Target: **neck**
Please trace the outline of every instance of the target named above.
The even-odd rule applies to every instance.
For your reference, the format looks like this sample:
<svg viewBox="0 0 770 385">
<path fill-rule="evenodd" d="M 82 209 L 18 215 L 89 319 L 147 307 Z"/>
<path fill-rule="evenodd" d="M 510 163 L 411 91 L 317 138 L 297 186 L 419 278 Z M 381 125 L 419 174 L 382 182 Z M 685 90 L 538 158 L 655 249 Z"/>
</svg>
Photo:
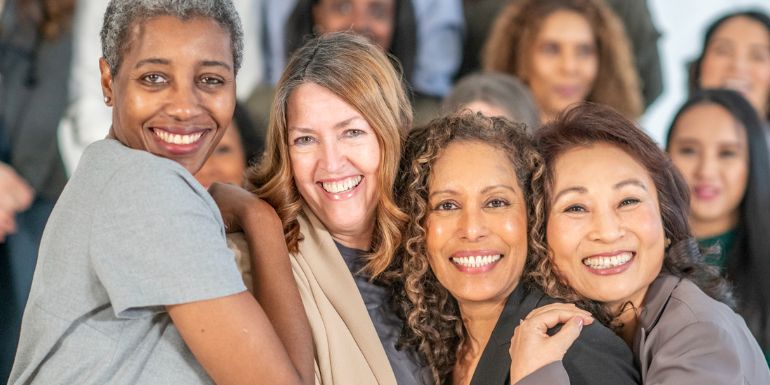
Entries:
<svg viewBox="0 0 770 385">
<path fill-rule="evenodd" d="M 616 333 L 631 347 L 633 347 L 633 342 L 639 321 L 638 318 L 641 313 L 648 286 L 643 290 L 636 294 L 634 298 L 621 300 L 609 306 L 612 313 L 618 315 L 613 319 L 612 323 L 616 325 L 621 325 L 620 330 Z"/>
<path fill-rule="evenodd" d="M 461 316 L 466 332 L 466 337 L 458 355 L 458 359 L 453 372 L 453 384 L 469 384 L 479 359 L 487 344 L 492 332 L 498 321 L 503 310 L 507 297 L 502 300 L 494 303 L 484 302 L 464 302 L 458 301 Z"/>
<path fill-rule="evenodd" d="M 330 234 L 335 241 L 349 248 L 367 251 L 371 249 L 371 242 L 374 229 L 374 224 L 373 221 L 369 225 L 362 229 L 357 229 L 358 231 L 340 231 L 330 232 Z"/>
<path fill-rule="evenodd" d="M 690 217 L 690 224 L 693 235 L 697 238 L 706 238 L 720 235 L 732 229 L 738 224 L 739 214 L 736 209 L 734 212 L 716 219 L 701 219 L 691 216 Z"/>
</svg>

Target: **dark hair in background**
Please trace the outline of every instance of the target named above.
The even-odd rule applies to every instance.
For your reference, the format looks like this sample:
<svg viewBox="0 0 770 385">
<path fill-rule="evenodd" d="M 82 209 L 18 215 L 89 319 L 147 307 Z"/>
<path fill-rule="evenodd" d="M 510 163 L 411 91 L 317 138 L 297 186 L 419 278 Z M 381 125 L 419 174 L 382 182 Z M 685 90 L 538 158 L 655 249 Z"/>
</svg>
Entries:
<svg viewBox="0 0 770 385">
<path fill-rule="evenodd" d="M 18 4 L 20 16 L 27 21 L 38 26 L 38 31 L 42 40 L 53 40 L 60 36 L 62 32 L 70 28 L 73 17 L 76 4 L 76 0 L 19 0 Z M 7 4 L 15 0 L 5 0 Z"/>
<path fill-rule="evenodd" d="M 606 143 L 618 147 L 642 165 L 648 172 L 656 187 L 658 200 L 665 237 L 671 241 L 671 245 L 665 252 L 662 270 L 677 276 L 690 279 L 712 298 L 733 306 L 732 292 L 728 283 L 718 273 L 718 269 L 703 262 L 696 240 L 691 236 L 688 220 L 689 202 L 689 189 L 685 181 L 668 157 L 657 144 L 632 122 L 609 107 L 591 103 L 581 103 L 560 115 L 556 120 L 546 124 L 535 133 L 535 141 L 546 165 L 544 178 L 534 181 L 536 220 L 532 247 L 538 260 L 532 278 L 544 287 L 546 294 L 573 302 L 583 299 L 560 278 L 554 269 L 546 243 L 546 228 L 555 178 L 553 166 L 557 157 L 574 148 L 591 146 L 596 143 Z M 596 314 L 600 321 L 608 324 L 614 314 Z"/>
<path fill-rule="evenodd" d="M 415 64 L 416 50 L 417 22 L 411 0 L 393 0 L 395 4 L 393 35 L 390 47 L 383 47 L 384 50 L 396 58 L 399 62 L 402 73 L 407 84 L 411 83 Z M 294 51 L 301 47 L 315 35 L 314 30 L 313 8 L 322 0 L 298 0 L 297 4 L 286 23 L 284 29 L 286 56 L 290 57 Z"/>
<path fill-rule="evenodd" d="M 767 275 L 770 270 L 770 156 L 766 137 L 759 118 L 751 104 L 737 92 L 730 90 L 706 89 L 697 92 L 679 109 L 669 129 L 666 140 L 669 144 L 679 117 L 692 107 L 709 104 L 715 104 L 725 109 L 743 128 L 746 133 L 749 155 L 749 170 L 746 191 L 739 207 L 739 217 L 734 244 L 731 250 L 727 250 L 726 276 L 734 284 L 738 297 L 738 309 L 765 351 L 770 347 L 770 280 Z"/>
<path fill-rule="evenodd" d="M 689 64 L 688 79 L 688 85 L 690 93 L 700 89 L 701 65 L 708 46 L 716 30 L 725 22 L 736 17 L 745 17 L 753 20 L 763 25 L 770 39 L 770 16 L 759 10 L 745 10 L 724 15 L 712 23 L 706 30 L 702 48 L 699 56 L 694 61 Z M 770 97 L 766 105 L 767 116 L 761 117 L 766 120 L 770 120 Z"/>
<path fill-rule="evenodd" d="M 233 118 L 236 124 L 244 152 L 247 167 L 252 165 L 258 162 L 264 150 L 264 139 L 259 133 L 251 118 L 247 109 L 241 102 L 236 102 Z"/>
<path fill-rule="evenodd" d="M 395 254 L 394 260 L 385 276 L 393 285 L 393 303 L 404 320 L 404 332 L 399 344 L 414 346 L 431 369 L 434 381 L 438 384 L 446 383 L 458 358 L 459 349 L 465 341 L 465 331 L 457 302 L 438 280 L 430 268 L 426 246 L 426 221 L 431 210 L 428 202 L 429 182 L 433 166 L 452 142 L 479 142 L 504 151 L 517 173 L 517 180 L 526 200 L 530 202 L 530 182 L 532 175 L 542 173 L 543 166 L 524 125 L 511 122 L 505 118 L 486 117 L 478 113 L 460 113 L 432 120 L 428 125 L 410 130 L 405 143 L 394 189 L 394 195 L 400 208 L 408 215 L 409 219 L 402 231 L 402 242 Z M 527 204 L 528 229 L 533 218 L 532 206 Z"/>
</svg>

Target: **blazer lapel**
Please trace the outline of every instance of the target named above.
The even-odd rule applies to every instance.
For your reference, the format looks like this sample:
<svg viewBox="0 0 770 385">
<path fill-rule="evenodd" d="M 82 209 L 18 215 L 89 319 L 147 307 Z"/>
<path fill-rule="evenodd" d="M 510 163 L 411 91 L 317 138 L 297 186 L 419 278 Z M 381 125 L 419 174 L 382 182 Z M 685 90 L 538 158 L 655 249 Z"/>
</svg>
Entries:
<svg viewBox="0 0 770 385">
<path fill-rule="evenodd" d="M 511 358 L 509 353 L 510 341 L 516 328 L 521 320 L 536 306 L 539 298 L 536 293 L 530 292 L 520 283 L 508 299 L 478 363 L 470 384 L 474 385 L 507 384 L 509 380 L 509 374 L 511 362 Z"/>
<path fill-rule="evenodd" d="M 310 266 L 319 285 L 330 302 L 345 324 L 377 379 L 379 384 L 396 384 L 395 378 L 386 355 L 359 291 L 352 276 L 332 238 L 324 226 L 308 209 L 304 208 L 298 219 L 301 231 L 304 238 L 299 245 L 299 250 L 306 263 Z"/>
</svg>

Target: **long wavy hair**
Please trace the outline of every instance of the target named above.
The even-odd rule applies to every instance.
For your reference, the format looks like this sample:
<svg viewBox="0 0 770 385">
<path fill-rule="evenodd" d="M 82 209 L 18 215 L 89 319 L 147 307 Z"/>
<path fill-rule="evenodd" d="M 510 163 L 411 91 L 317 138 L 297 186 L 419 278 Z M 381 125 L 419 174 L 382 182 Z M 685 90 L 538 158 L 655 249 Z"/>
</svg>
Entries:
<svg viewBox="0 0 770 385">
<path fill-rule="evenodd" d="M 731 90 L 705 89 L 693 94 L 677 113 L 667 134 L 667 143 L 669 143 L 677 123 L 682 114 L 694 107 L 709 104 L 720 106 L 729 112 L 746 134 L 749 154 L 749 169 L 746 190 L 738 208 L 739 216 L 735 239 L 732 249 L 727 251 L 726 277 L 734 284 L 738 298 L 738 310 L 745 318 L 750 328 L 764 350 L 770 347 L 770 281 L 767 277 L 767 273 L 770 269 L 770 194 L 770 153 L 760 119 L 751 104 L 737 92 Z M 706 131 L 710 127 L 701 127 Z"/>
<path fill-rule="evenodd" d="M 552 255 L 547 245 L 546 228 L 551 206 L 555 176 L 553 166 L 558 157 L 570 150 L 579 147 L 588 147 L 596 143 L 606 143 L 620 148 L 643 166 L 648 172 L 655 185 L 659 202 L 661 216 L 665 237 L 672 243 L 665 252 L 662 271 L 691 280 L 707 294 L 713 298 L 734 307 L 735 303 L 730 286 L 719 274 L 716 268 L 705 263 L 699 251 L 697 241 L 692 237 L 687 218 L 689 207 L 689 189 L 684 179 L 670 160 L 666 153 L 659 148 L 656 143 L 631 121 L 607 106 L 585 102 L 561 114 L 555 121 L 545 124 L 535 135 L 535 143 L 547 166 L 542 178 L 533 181 L 535 213 L 535 225 L 532 242 L 533 256 L 536 260 L 535 267 L 531 273 L 531 278 L 544 288 L 547 295 L 573 302 L 595 313 L 598 319 L 609 326 L 616 315 L 611 313 L 602 304 L 581 296 L 568 285 L 566 279 L 560 275 L 552 260 Z"/>
<path fill-rule="evenodd" d="M 584 16 L 592 27 L 598 50 L 598 75 L 586 100 L 611 106 L 629 119 L 637 119 L 643 111 L 643 100 L 630 43 L 621 22 L 611 9 L 602 2 L 595 0 L 518 0 L 509 2 L 496 19 L 482 51 L 482 65 L 485 70 L 509 73 L 521 79 L 524 83 L 528 84 L 527 74 L 533 44 L 545 19 L 557 10 L 568 10 Z"/>
<path fill-rule="evenodd" d="M 430 176 L 434 165 L 448 145 L 455 142 L 480 142 L 502 150 L 506 153 L 517 174 L 517 180 L 528 202 L 530 195 L 530 182 L 532 175 L 542 173 L 543 167 L 539 154 L 535 150 L 523 124 L 514 123 L 502 118 L 489 118 L 479 114 L 462 113 L 436 119 L 425 126 L 412 130 L 407 137 L 395 187 L 397 202 L 409 219 L 404 228 L 402 244 L 397 251 L 393 265 L 387 274 L 394 283 L 394 303 L 405 320 L 404 332 L 400 343 L 415 348 L 431 369 L 435 384 L 443 384 L 450 377 L 466 335 L 457 302 L 439 282 L 430 267 L 426 247 L 426 221 L 430 212 L 428 201 Z M 528 219 L 533 218 L 532 207 L 528 204 Z"/>
<path fill-rule="evenodd" d="M 758 9 L 754 10 L 748 10 L 729 13 L 721 17 L 710 24 L 706 30 L 704 37 L 703 44 L 700 54 L 694 61 L 689 64 L 688 71 L 688 87 L 690 92 L 693 93 L 702 88 L 700 83 L 701 73 L 701 66 L 709 45 L 711 44 L 714 33 L 726 22 L 737 17 L 743 17 L 759 23 L 764 27 L 769 38 L 770 36 L 770 16 Z M 766 114 L 762 118 L 765 120 L 770 120 L 770 92 L 766 101 L 765 110 Z"/>
<path fill-rule="evenodd" d="M 266 138 L 266 150 L 261 161 L 246 172 L 246 185 L 248 189 L 267 201 L 274 207 L 282 221 L 287 244 L 290 252 L 297 252 L 301 236 L 297 216 L 303 207 L 303 201 L 294 182 L 289 151 L 287 124 L 287 105 L 290 94 L 298 87 L 307 83 L 313 83 L 326 88 L 358 111 L 375 131 L 380 148 L 379 170 L 379 197 L 375 217 L 375 224 L 370 254 L 364 270 L 374 277 L 383 272 L 392 260 L 392 252 L 400 240 L 400 229 L 406 218 L 394 202 L 392 188 L 398 165 L 404 133 L 411 126 L 412 112 L 401 79 L 393 65 L 382 51 L 363 37 L 345 33 L 332 33 L 311 40 L 292 56 L 278 84 L 271 111 Z"/>
</svg>

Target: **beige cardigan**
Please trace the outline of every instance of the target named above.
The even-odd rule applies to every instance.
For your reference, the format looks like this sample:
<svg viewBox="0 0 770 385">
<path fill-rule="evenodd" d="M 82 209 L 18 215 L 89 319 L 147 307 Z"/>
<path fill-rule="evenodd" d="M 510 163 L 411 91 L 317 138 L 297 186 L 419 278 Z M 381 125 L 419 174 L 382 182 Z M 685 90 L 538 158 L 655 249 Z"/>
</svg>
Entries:
<svg viewBox="0 0 770 385">
<path fill-rule="evenodd" d="M 311 328 L 315 347 L 315 366 L 316 384 L 331 385 L 365 384 L 396 385 L 396 380 L 382 345 L 357 287 L 350 272 L 330 235 L 323 225 L 306 207 L 298 218 L 303 239 L 299 245 L 299 252 L 290 255 L 293 271 Z M 250 264 L 247 246 L 242 234 L 233 234 L 228 236 L 229 245 L 235 250 L 237 260 L 247 286 L 251 290 Z"/>
</svg>

